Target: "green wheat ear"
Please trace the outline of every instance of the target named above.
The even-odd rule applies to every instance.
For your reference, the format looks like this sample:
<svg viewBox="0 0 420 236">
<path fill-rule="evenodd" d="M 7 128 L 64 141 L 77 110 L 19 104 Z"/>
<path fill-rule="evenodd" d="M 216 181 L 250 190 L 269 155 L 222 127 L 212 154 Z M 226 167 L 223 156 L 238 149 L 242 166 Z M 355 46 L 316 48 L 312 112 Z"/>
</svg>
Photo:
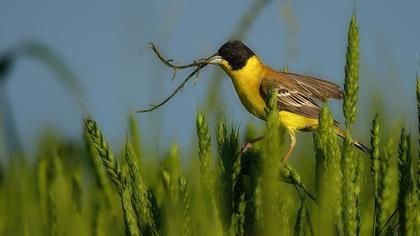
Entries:
<svg viewBox="0 0 420 236">
<path fill-rule="evenodd" d="M 152 211 L 152 206 L 149 200 L 148 195 L 147 187 L 143 180 L 139 166 L 139 162 L 134 149 L 131 144 L 127 140 L 124 157 L 128 167 L 129 181 L 131 181 L 132 191 L 132 203 L 137 217 L 136 218 L 141 232 L 145 235 L 157 235 L 156 225 L 154 221 L 154 217 Z"/>
<path fill-rule="evenodd" d="M 396 206 L 397 196 L 397 192 L 394 190 L 399 187 L 397 182 L 398 176 L 395 148 L 395 142 L 393 139 L 389 139 L 385 145 L 383 155 L 380 156 L 379 169 L 380 174 L 378 194 L 379 200 L 379 205 L 377 215 L 379 228 L 384 232 L 387 232 L 389 228 L 386 224 L 387 220 L 393 212 Z M 375 233 L 381 233 L 379 230 Z"/>
<path fill-rule="evenodd" d="M 374 191 L 374 198 L 375 196 L 374 205 L 374 210 L 373 225 L 374 233 L 379 232 L 380 228 L 380 224 L 379 219 L 377 214 L 379 205 L 379 180 L 380 168 L 379 164 L 380 152 L 380 144 L 379 146 L 380 138 L 380 128 L 378 112 L 372 122 L 371 135 L 371 139 L 370 141 L 372 149 L 371 156 L 371 174 L 373 179 Z"/>
<path fill-rule="evenodd" d="M 287 201 L 282 190 L 282 186 L 279 180 L 279 170 L 282 160 L 282 148 L 281 150 L 282 141 L 281 137 L 283 129 L 279 123 L 276 90 L 272 88 L 266 101 L 267 105 L 265 111 L 267 119 L 266 126 L 266 137 L 261 145 L 262 149 L 262 154 L 261 161 L 262 165 L 261 169 L 262 205 L 262 223 L 264 221 L 262 234 L 272 234 L 283 228 L 283 233 L 287 234 L 292 229 L 288 227 L 289 217 L 283 215 L 287 206 Z"/>
<path fill-rule="evenodd" d="M 357 180 L 360 175 L 358 172 L 360 164 L 361 164 L 354 152 L 351 135 L 351 126 L 355 123 L 357 115 L 357 107 L 359 84 L 358 85 L 359 75 L 359 36 L 358 27 L 355 15 L 352 15 L 348 31 L 348 40 L 346 57 L 345 76 L 343 103 L 343 111 L 348 135 L 344 139 L 341 163 L 341 167 L 343 175 L 342 198 L 342 218 L 344 234 L 347 235 L 351 235 L 358 234 L 358 230 L 360 226 L 359 216 L 360 212 L 357 207 L 360 201 L 360 186 Z"/>
<path fill-rule="evenodd" d="M 410 135 L 406 133 L 405 128 L 402 128 L 400 139 L 399 150 L 399 164 L 398 162 L 400 176 L 399 180 L 400 192 L 399 190 L 398 202 L 399 218 L 400 232 L 404 235 L 413 235 L 416 217 L 416 213 L 412 210 L 415 209 L 414 202 L 414 191 L 413 193 L 414 185 L 414 175 L 412 165 L 413 158 L 411 154 Z"/>
<path fill-rule="evenodd" d="M 93 167 L 95 171 L 95 175 L 96 183 L 100 190 L 103 192 L 107 206 L 110 208 L 113 213 L 114 211 L 115 203 L 114 205 L 113 200 L 112 184 L 109 179 L 108 179 L 106 170 L 102 162 L 102 160 L 96 149 L 95 145 L 92 140 L 86 126 L 84 126 L 84 139 L 85 141 L 88 154 L 93 164 Z"/>
<path fill-rule="evenodd" d="M 234 211 L 233 207 L 239 203 L 233 201 L 235 201 L 233 194 L 233 190 L 236 182 L 239 176 L 240 169 L 239 140 L 238 130 L 233 128 L 228 132 L 225 122 L 224 117 L 219 117 L 217 121 L 217 138 L 219 159 L 217 167 L 218 175 L 218 182 L 217 187 L 219 190 L 219 202 L 221 211 L 220 214 L 222 223 L 225 230 L 229 229 L 232 215 Z"/>
<path fill-rule="evenodd" d="M 161 178 L 169 198 L 174 202 L 178 202 L 179 198 L 179 192 L 178 179 L 181 173 L 180 164 L 181 166 L 181 160 L 179 148 L 177 144 L 173 143 L 170 147 L 168 154 L 162 164 L 162 169 Z"/>
<path fill-rule="evenodd" d="M 351 125 L 355 122 L 357 115 L 357 105 L 359 85 L 358 83 L 359 77 L 359 33 L 355 15 L 353 15 L 350 24 L 348 32 L 348 41 L 346 57 L 345 76 L 344 90 L 343 103 L 343 112 L 344 114 L 346 127 L 349 129 Z"/>
<path fill-rule="evenodd" d="M 137 223 L 136 214 L 132 202 L 132 186 L 130 180 L 129 172 L 129 168 L 127 163 L 124 159 L 121 164 L 115 159 L 110 147 L 108 143 L 104 139 L 102 133 L 98 127 L 96 123 L 92 118 L 89 117 L 85 119 L 85 125 L 88 133 L 96 149 L 102 160 L 104 166 L 109 177 L 113 182 L 120 197 L 123 212 L 126 234 L 131 236 L 135 236 L 140 235 L 140 231 Z"/>
<path fill-rule="evenodd" d="M 361 174 L 357 172 L 361 169 L 359 167 L 361 163 L 358 159 L 358 155 L 354 155 L 354 151 L 352 146 L 351 139 L 346 137 L 344 141 L 343 154 L 341 161 L 341 167 L 343 176 L 342 187 L 342 217 L 342 221 L 344 224 L 345 235 L 357 235 L 357 230 L 360 226 L 360 223 L 358 215 L 358 210 L 357 206 L 360 201 L 360 187 L 357 176 Z"/>
<path fill-rule="evenodd" d="M 124 159 L 121 164 L 119 179 L 119 191 L 123 213 L 126 233 L 126 235 L 133 236 L 140 236 L 140 231 L 139 226 L 137 220 L 135 209 L 134 210 L 132 199 L 133 199 L 132 186 L 130 182 L 129 169 L 128 164 Z"/>
<path fill-rule="evenodd" d="M 269 105 L 265 108 L 265 112 L 267 117 L 267 131 L 270 132 L 272 131 L 273 132 L 272 136 L 273 135 L 277 132 L 274 131 L 277 130 L 279 125 L 278 118 L 278 112 L 277 97 L 274 95 L 278 92 L 273 88 L 269 91 L 267 104 Z"/>
<path fill-rule="evenodd" d="M 197 112 L 196 124 L 199 148 L 199 153 L 198 151 L 200 162 L 200 179 L 202 187 L 206 189 L 206 192 L 208 192 L 210 186 L 211 180 L 210 172 L 211 160 L 212 160 L 211 155 L 211 140 L 206 119 L 203 113 Z"/>
<path fill-rule="evenodd" d="M 217 207 L 215 195 L 214 185 L 215 183 L 213 170 L 212 165 L 211 142 L 211 137 L 209 133 L 208 123 L 207 123 L 205 115 L 198 110 L 196 120 L 196 124 L 198 140 L 198 146 L 199 148 L 198 153 L 200 164 L 200 175 L 201 191 L 202 201 L 205 209 L 204 210 L 205 213 L 203 219 L 205 221 L 210 225 L 214 226 L 214 233 L 218 235 L 222 234 L 222 229 L 219 217 L 219 210 Z"/>
<path fill-rule="evenodd" d="M 163 205 L 162 209 L 165 214 L 164 229 L 163 234 L 184 235 L 190 235 L 192 231 L 192 222 L 190 204 L 191 199 L 189 194 L 187 180 L 182 176 L 181 169 L 181 158 L 178 146 L 174 143 L 170 148 L 167 156 L 162 164 L 161 173 L 161 178 L 165 192 Z"/>
<path fill-rule="evenodd" d="M 244 222 L 245 224 L 245 214 L 247 203 L 245 200 L 245 193 L 242 193 L 239 198 L 239 199 L 236 200 L 236 205 L 238 206 L 234 206 L 234 211 L 232 214 L 231 218 L 231 222 L 229 230 L 229 234 L 232 235 L 244 235 L 245 233 Z"/>
<path fill-rule="evenodd" d="M 121 172 L 120 167 L 112 152 L 110 145 L 105 141 L 103 136 L 96 123 L 92 118 L 89 117 L 84 120 L 85 122 L 85 126 L 90 137 L 93 143 L 93 144 L 102 160 L 104 166 L 107 173 L 109 177 L 113 182 L 119 192 L 121 188 L 120 178 Z"/>
<path fill-rule="evenodd" d="M 58 206 L 59 198 L 59 185 L 63 183 L 59 181 L 63 174 L 63 168 L 61 160 L 58 155 L 54 152 L 52 159 L 49 160 L 48 167 L 48 178 L 47 182 L 48 196 L 48 202 L 47 206 L 48 224 L 49 234 L 53 236 L 55 235 L 59 235 L 61 231 L 60 227 Z"/>
<path fill-rule="evenodd" d="M 265 163 L 267 167 L 271 168 L 276 174 L 280 166 L 281 160 L 279 160 L 281 151 L 280 147 L 282 139 L 280 141 L 281 135 L 280 130 L 280 126 L 278 116 L 278 111 L 276 91 L 272 89 L 269 94 L 267 103 L 268 105 L 265 109 L 267 119 L 266 126 L 266 137 L 264 141 L 265 143 L 264 156 L 267 156 L 262 160 L 267 161 L 273 163 Z M 264 173 L 266 171 L 263 169 Z"/>
<path fill-rule="evenodd" d="M 342 178 L 343 178 L 340 166 L 340 149 L 335 130 L 334 120 L 328 108 L 328 104 L 324 104 L 319 117 L 319 126 L 318 131 L 315 137 L 316 157 L 316 185 L 318 204 L 319 208 L 318 213 L 318 230 L 322 233 L 328 232 L 333 233 L 333 230 L 339 233 L 342 229 L 341 215 L 342 211 L 341 204 L 342 199 L 341 194 Z M 330 186 L 336 186 L 333 188 Z"/>
<path fill-rule="evenodd" d="M 371 139 L 370 141 L 372 149 L 371 158 L 371 173 L 373 177 L 374 187 L 374 191 L 376 197 L 377 195 L 378 190 L 379 172 L 379 165 L 380 145 L 379 146 L 380 138 L 380 130 L 379 117 L 378 112 L 375 116 L 374 120 L 372 122 L 371 135 Z"/>
</svg>

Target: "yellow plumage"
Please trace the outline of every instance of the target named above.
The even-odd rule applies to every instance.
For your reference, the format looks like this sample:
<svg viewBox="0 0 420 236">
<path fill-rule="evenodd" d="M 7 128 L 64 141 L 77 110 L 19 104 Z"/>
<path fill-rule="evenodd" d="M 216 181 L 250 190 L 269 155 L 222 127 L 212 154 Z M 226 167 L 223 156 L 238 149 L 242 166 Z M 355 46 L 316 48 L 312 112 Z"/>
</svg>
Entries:
<svg viewBox="0 0 420 236">
<path fill-rule="evenodd" d="M 260 87 L 261 81 L 266 75 L 268 71 L 268 67 L 266 66 L 254 55 L 247 60 L 246 66 L 238 70 L 232 70 L 232 69 L 228 62 L 224 61 L 222 67 L 232 80 L 235 89 L 244 107 L 252 114 L 261 119 L 265 120 L 265 109 L 266 104 L 260 92 Z M 310 118 L 287 111 L 281 110 L 279 113 L 279 122 L 291 132 L 301 129 L 315 129 L 318 125 L 318 119 Z"/>
</svg>

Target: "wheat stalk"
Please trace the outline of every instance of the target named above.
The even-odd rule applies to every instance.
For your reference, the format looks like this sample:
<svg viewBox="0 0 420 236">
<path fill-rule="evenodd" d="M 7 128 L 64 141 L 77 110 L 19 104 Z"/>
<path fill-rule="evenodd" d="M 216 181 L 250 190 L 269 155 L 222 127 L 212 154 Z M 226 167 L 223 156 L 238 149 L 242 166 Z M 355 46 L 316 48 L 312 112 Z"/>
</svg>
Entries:
<svg viewBox="0 0 420 236">
<path fill-rule="evenodd" d="M 326 103 L 324 104 L 319 117 L 319 128 L 315 138 L 316 156 L 316 183 L 318 203 L 318 231 L 323 230 L 329 233 L 332 229 L 336 233 L 341 233 L 342 229 L 341 213 L 342 213 L 341 199 L 342 174 L 340 166 L 340 151 L 338 141 L 335 132 L 334 121 Z M 331 186 L 336 186 L 333 188 L 329 187 Z M 334 226 L 331 230 L 332 224 Z"/>
<path fill-rule="evenodd" d="M 124 157 L 128 167 L 129 181 L 131 182 L 132 190 L 132 203 L 137 217 L 136 218 L 141 232 L 145 235 L 157 235 L 156 226 L 154 221 L 154 217 L 152 211 L 152 207 L 148 197 L 147 187 L 144 182 L 140 170 L 138 162 L 138 158 L 132 145 L 128 142 L 126 142 Z"/>
<path fill-rule="evenodd" d="M 399 189 L 398 203 L 399 219 L 399 223 L 400 231 L 402 235 L 413 235 L 414 231 L 414 226 L 416 214 L 412 209 L 414 209 L 413 198 L 413 188 L 414 186 L 413 179 L 412 160 L 410 140 L 410 135 L 406 133 L 404 126 L 401 132 L 399 148 L 399 164 L 398 162 L 400 176 L 399 181 L 400 191 Z"/>
<path fill-rule="evenodd" d="M 379 202 L 380 201 L 379 196 L 379 191 L 380 157 L 380 144 L 379 146 L 380 138 L 380 130 L 379 117 L 377 112 L 372 122 L 371 135 L 371 139 L 370 141 L 372 149 L 371 156 L 371 174 L 373 179 L 374 193 L 375 200 L 374 201 L 373 225 L 373 233 L 375 236 L 377 231 L 378 233 L 380 229 L 380 224 L 377 212 L 378 212 Z"/>
</svg>

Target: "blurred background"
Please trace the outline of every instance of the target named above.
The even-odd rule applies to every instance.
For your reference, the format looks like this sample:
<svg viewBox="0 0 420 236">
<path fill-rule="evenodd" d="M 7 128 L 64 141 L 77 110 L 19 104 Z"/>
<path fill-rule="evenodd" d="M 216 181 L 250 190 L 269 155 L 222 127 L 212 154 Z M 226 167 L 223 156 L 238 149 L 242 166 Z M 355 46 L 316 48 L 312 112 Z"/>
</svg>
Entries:
<svg viewBox="0 0 420 236">
<path fill-rule="evenodd" d="M 360 34 L 360 110 L 354 133 L 369 127 L 374 113 L 381 112 L 386 123 L 396 127 L 403 122 L 414 133 L 416 129 L 415 78 L 419 69 L 420 37 L 420 2 L 383 0 L 365 1 L 272 1 L 268 0 L 212 1 L 114 1 L 36 1 L 2 0 L 0 11 L 0 49 L 2 74 L 0 82 L 1 154 L 2 160 L 11 151 L 23 149 L 30 157 L 35 150 L 39 134 L 50 128 L 69 139 L 82 140 L 82 118 L 89 114 L 97 120 L 106 137 L 117 150 L 123 145 L 127 132 L 127 116 L 132 110 L 144 108 L 165 98 L 190 71 L 179 71 L 175 80 L 171 82 L 172 71 L 161 63 L 147 46 L 147 42 L 154 42 L 165 56 L 183 64 L 212 54 L 228 39 L 242 39 L 267 64 L 280 70 L 287 66 L 289 71 L 314 76 L 343 84 L 348 23 L 355 8 Z M 195 147 L 195 116 L 198 109 L 203 110 L 210 119 L 223 110 L 229 122 L 243 130 L 250 121 L 261 128 L 264 124 L 245 111 L 233 89 L 230 79 L 217 68 L 210 66 L 203 70 L 196 85 L 189 84 L 165 106 L 152 113 L 135 114 L 142 136 L 143 145 L 149 152 L 160 153 L 176 140 L 184 153 Z M 331 102 L 335 117 L 342 122 L 341 102 Z"/>
</svg>

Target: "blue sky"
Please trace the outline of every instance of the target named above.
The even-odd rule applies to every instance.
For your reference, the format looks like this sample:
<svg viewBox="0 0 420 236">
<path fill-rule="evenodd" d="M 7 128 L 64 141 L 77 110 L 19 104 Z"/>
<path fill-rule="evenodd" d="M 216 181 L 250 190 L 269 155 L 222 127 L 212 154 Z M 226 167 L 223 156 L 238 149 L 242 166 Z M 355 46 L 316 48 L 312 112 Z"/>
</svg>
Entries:
<svg viewBox="0 0 420 236">
<path fill-rule="evenodd" d="M 130 110 L 143 107 L 160 100 L 169 93 L 186 74 L 180 72 L 175 82 L 170 83 L 171 71 L 163 66 L 146 46 L 149 41 L 156 42 L 163 54 L 181 63 L 187 63 L 215 52 L 221 44 L 228 40 L 241 18 L 253 1 L 194 1 L 190 0 L 170 1 L 68 1 L 40 0 L 36 1 L 2 0 L 0 11 L 0 52 L 22 41 L 33 40 L 44 42 L 61 55 L 77 76 L 84 89 L 84 96 L 79 103 L 61 85 L 47 68 L 36 61 L 29 59 L 20 60 L 10 75 L 6 90 L 10 99 L 20 138 L 26 147 L 31 149 L 35 147 L 38 135 L 48 126 L 71 138 L 78 139 L 81 135 L 82 119 L 85 109 L 97 120 L 106 136 L 116 148 L 123 143 L 127 130 L 127 115 Z M 360 75 L 361 117 L 372 118 L 371 105 L 383 100 L 388 103 L 386 111 L 391 121 L 403 119 L 415 131 L 415 74 L 419 70 L 420 36 L 420 1 L 405 1 L 380 0 L 368 1 L 306 1 L 271 1 L 255 20 L 244 41 L 270 66 L 280 69 L 287 64 L 292 72 L 312 75 L 342 84 L 344 80 L 345 51 L 348 24 L 355 5 L 360 31 L 361 70 Z M 195 137 L 195 114 L 198 107 L 205 105 L 206 93 L 214 68 L 209 67 L 201 73 L 201 78 L 195 86 L 189 85 L 166 106 L 152 114 L 136 114 L 145 144 L 152 150 L 162 152 L 172 141 L 177 140 L 184 149 L 190 146 L 191 137 Z M 230 120 L 241 127 L 250 120 L 261 123 L 247 113 L 240 103 L 228 77 L 224 76 L 220 94 Z M 333 104 L 335 116 L 341 119 L 340 102 Z M 371 122 L 367 119 L 358 120 L 358 125 L 365 126 Z"/>
</svg>

